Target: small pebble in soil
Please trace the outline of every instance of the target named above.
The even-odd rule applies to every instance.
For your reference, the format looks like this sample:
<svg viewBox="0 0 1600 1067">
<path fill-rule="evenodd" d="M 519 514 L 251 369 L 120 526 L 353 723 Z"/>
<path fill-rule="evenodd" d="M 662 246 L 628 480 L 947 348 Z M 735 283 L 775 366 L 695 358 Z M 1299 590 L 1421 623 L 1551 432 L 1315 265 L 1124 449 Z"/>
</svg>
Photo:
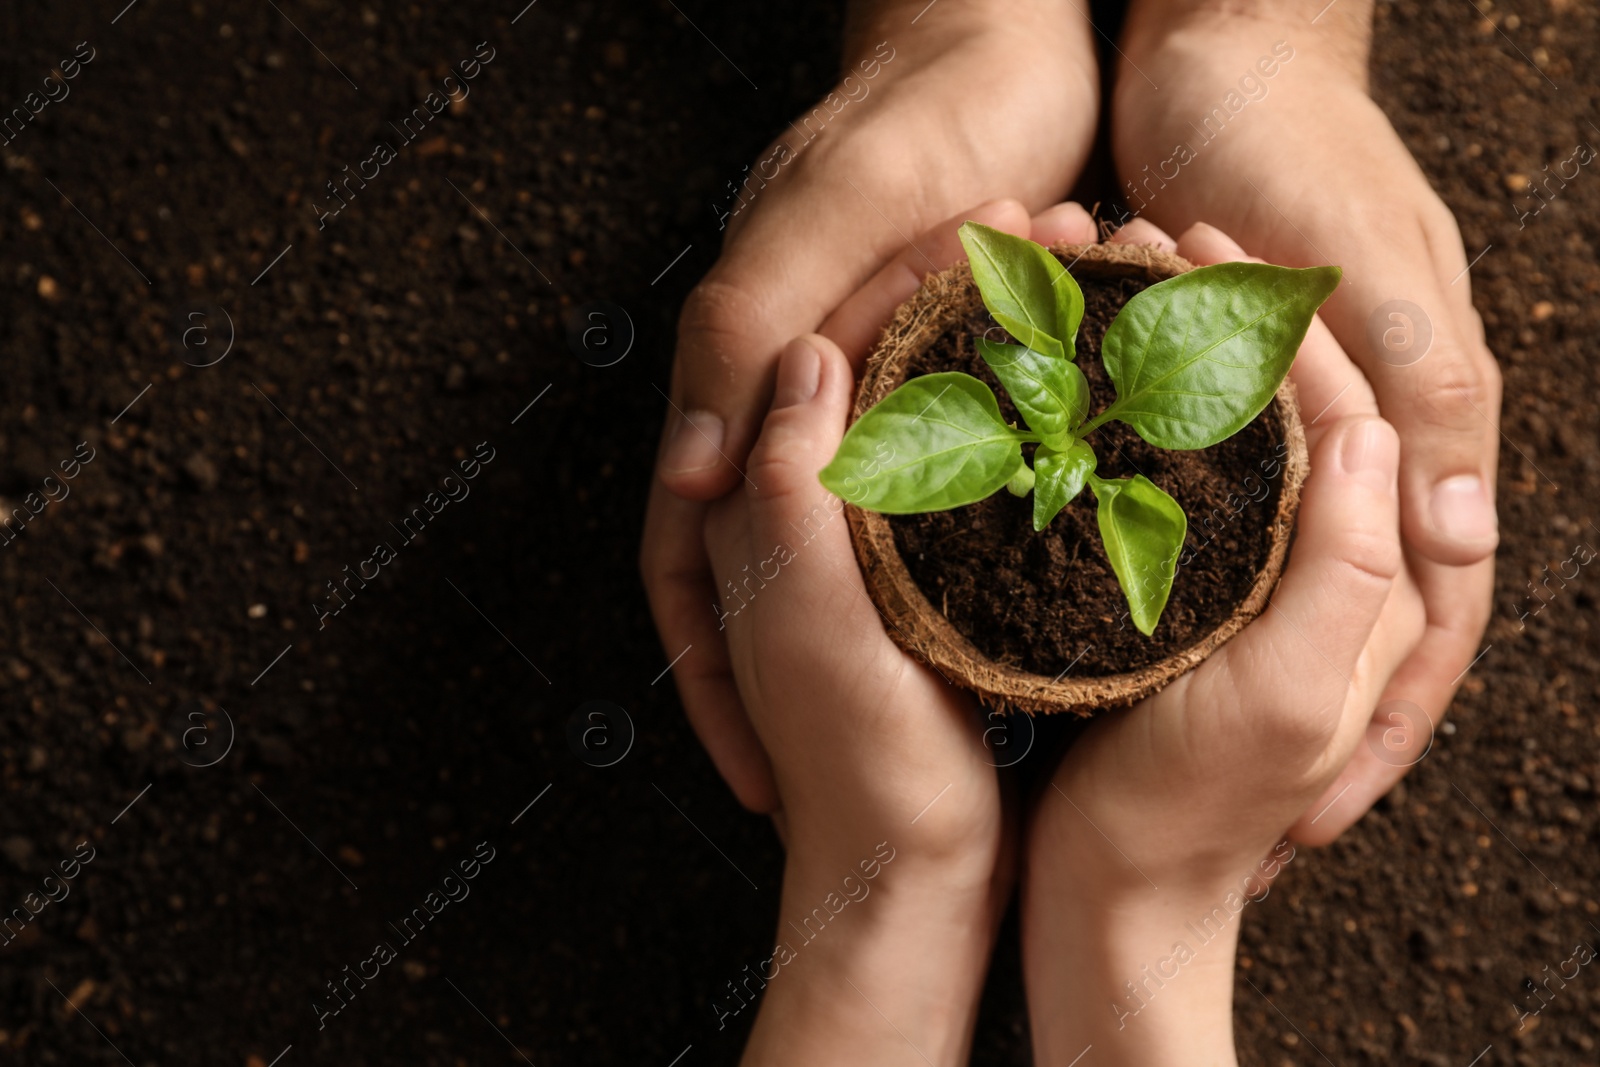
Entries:
<svg viewBox="0 0 1600 1067">
<path fill-rule="evenodd" d="M 198 488 L 208 491 L 215 488 L 218 483 L 220 475 L 214 462 L 200 452 L 196 452 L 183 462 L 183 470 Z"/>
<path fill-rule="evenodd" d="M 0 851 L 12 864 L 20 869 L 25 867 L 32 858 L 34 851 L 34 846 L 31 840 L 21 835 L 12 835 L 0 842 Z"/>
</svg>

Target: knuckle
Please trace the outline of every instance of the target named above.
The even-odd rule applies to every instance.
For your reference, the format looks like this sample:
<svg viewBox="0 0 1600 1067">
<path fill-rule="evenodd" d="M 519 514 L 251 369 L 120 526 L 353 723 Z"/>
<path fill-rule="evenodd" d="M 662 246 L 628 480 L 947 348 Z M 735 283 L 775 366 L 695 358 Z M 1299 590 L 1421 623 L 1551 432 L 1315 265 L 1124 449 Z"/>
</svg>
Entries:
<svg viewBox="0 0 1600 1067">
<path fill-rule="evenodd" d="M 780 417 L 782 413 L 769 417 L 751 454 L 747 473 L 752 484 L 760 489 L 750 489 L 757 498 L 770 501 L 795 494 L 809 485 L 821 485 L 814 480 L 817 470 L 809 435 L 792 420 Z"/>
<path fill-rule="evenodd" d="M 1422 202 L 1420 213 L 1424 226 L 1440 236 L 1460 241 L 1459 230 L 1453 212 L 1435 195 L 1431 195 Z"/>
<path fill-rule="evenodd" d="M 743 352 L 750 329 L 765 320 L 765 302 L 743 285 L 724 280 L 714 272 L 692 289 L 683 306 L 678 323 L 678 343 L 681 357 L 709 356 L 714 359 L 726 359 Z"/>
<path fill-rule="evenodd" d="M 1219 694 L 1227 705 L 1237 706 L 1248 725 L 1248 761 L 1280 783 L 1302 777 L 1332 741 L 1340 723 L 1346 689 L 1343 679 L 1334 679 L 1333 674 L 1305 644 L 1305 635 L 1256 647 L 1225 678 L 1227 689 Z M 1306 679 L 1293 687 L 1293 696 L 1257 688 L 1260 679 Z M 1307 675 L 1307 654 L 1327 674 Z"/>
<path fill-rule="evenodd" d="M 1458 672 L 1474 659 L 1479 650 L 1479 643 L 1493 610 L 1492 594 L 1487 592 L 1483 595 L 1452 603 L 1448 611 L 1427 611 L 1425 627 L 1442 635 L 1442 654 Z"/>
<path fill-rule="evenodd" d="M 1483 379 L 1486 398 L 1492 410 L 1498 411 L 1503 395 L 1503 375 L 1498 363 L 1486 348 L 1478 348 L 1477 362 Z M 1477 327 L 1481 334 L 1481 319 Z"/>
<path fill-rule="evenodd" d="M 1414 246 L 1425 240 L 1427 223 L 1413 204 L 1403 197 L 1364 198 L 1349 206 L 1350 222 L 1353 232 L 1387 234 L 1397 242 L 1403 241 Z"/>
<path fill-rule="evenodd" d="M 1329 687 L 1309 687 L 1293 701 L 1282 701 L 1262 710 L 1259 720 L 1268 760 L 1281 774 L 1296 778 L 1309 774 L 1335 740 L 1343 719 L 1345 686 Z M 1285 648 L 1278 670 L 1304 676 L 1305 666 L 1303 650 Z"/>
<path fill-rule="evenodd" d="M 1414 655 L 1428 633 L 1427 609 L 1416 586 L 1407 575 L 1397 586 L 1385 605 L 1384 614 L 1374 631 L 1373 638 L 1363 650 L 1357 666 L 1357 680 L 1363 684 L 1370 681 L 1380 685 L 1386 683 L 1396 664 Z M 1459 667 L 1451 675 L 1459 673 Z"/>
<path fill-rule="evenodd" d="M 1441 353 L 1442 359 L 1424 361 L 1425 370 L 1417 388 L 1416 397 L 1419 414 L 1428 424 L 1452 429 L 1483 428 L 1482 424 L 1494 417 L 1500 403 L 1501 379 L 1499 369 L 1490 358 L 1465 349 L 1452 347 Z"/>
<path fill-rule="evenodd" d="M 1403 564 L 1402 551 L 1394 530 L 1365 527 L 1352 530 L 1345 535 L 1341 552 L 1334 560 L 1334 569 L 1329 578 L 1330 585 L 1334 586 L 1341 599 L 1363 603 L 1386 597 Z"/>
<path fill-rule="evenodd" d="M 1329 697 L 1290 708 L 1280 709 L 1278 731 L 1283 744 L 1291 751 L 1300 754 L 1299 764 L 1308 778 L 1320 775 L 1323 758 L 1337 739 L 1344 720 L 1344 707 L 1342 698 Z"/>
<path fill-rule="evenodd" d="M 1430 245 L 1438 253 L 1445 254 L 1452 253 L 1459 255 L 1463 254 L 1463 242 L 1458 223 L 1454 215 L 1445 203 L 1430 192 L 1429 196 L 1425 198 L 1419 211 L 1420 222 L 1424 234 Z"/>
</svg>

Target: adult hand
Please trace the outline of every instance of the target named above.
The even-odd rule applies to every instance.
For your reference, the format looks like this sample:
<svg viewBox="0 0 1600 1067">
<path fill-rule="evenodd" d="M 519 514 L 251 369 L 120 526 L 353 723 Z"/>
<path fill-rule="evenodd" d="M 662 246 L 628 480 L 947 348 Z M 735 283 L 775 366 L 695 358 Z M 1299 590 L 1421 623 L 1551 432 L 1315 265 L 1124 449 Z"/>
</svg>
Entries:
<svg viewBox="0 0 1600 1067">
<path fill-rule="evenodd" d="M 1372 391 L 1319 318 L 1312 324 L 1292 370 L 1303 410 L 1327 412 L 1306 426 L 1312 468 L 1303 492 L 1293 553 L 1267 611 L 1200 666 L 1136 707 L 1098 718 L 1072 746 L 1038 805 L 1027 845 L 1023 916 L 1024 959 L 1039 1062 L 1067 1064 L 1091 1042 L 1099 1062 L 1148 1065 L 1234 1062 L 1230 1004 L 1237 915 L 1247 899 L 1264 897 L 1271 879 L 1295 855 L 1291 845 L 1272 848 L 1298 819 L 1320 820 L 1314 803 L 1358 751 L 1375 703 L 1396 667 L 1416 645 L 1424 626 L 1420 597 L 1404 572 L 1399 541 L 1396 475 L 1400 446 L 1394 430 L 1378 416 Z M 1202 265 L 1238 257 L 1238 248 L 1211 227 L 1197 226 L 1176 243 L 1177 253 Z"/>
<path fill-rule="evenodd" d="M 930 251 L 905 242 L 956 211 L 999 196 L 1019 197 L 975 215 L 992 226 L 1026 227 L 1028 208 L 1053 203 L 1071 183 L 1088 152 L 1098 108 L 1098 82 L 1089 28 L 1074 0 L 1058 0 L 1015 8 L 985 0 L 947 0 L 928 11 L 922 3 L 883 2 L 853 10 L 846 51 L 853 80 L 841 83 L 839 96 L 858 98 L 828 119 L 819 136 L 805 115 L 780 139 L 790 153 L 776 178 L 759 188 L 731 223 L 722 257 L 690 296 L 682 315 L 667 419 L 641 547 L 641 564 L 655 619 L 669 658 L 681 655 L 673 671 L 692 726 L 741 803 L 757 811 L 772 811 L 779 802 L 769 762 L 741 706 L 712 608 L 716 594 L 702 541 L 705 504 L 745 481 L 744 463 L 772 388 L 772 369 L 782 345 L 798 334 L 816 330 L 859 287 L 894 292 L 932 268 Z M 887 315 L 869 328 L 838 336 L 848 353 L 858 356 Z M 876 77 L 864 82 L 862 63 L 878 62 Z"/>
<path fill-rule="evenodd" d="M 1297 839 L 1319 844 L 1338 836 L 1422 757 L 1462 675 L 1475 658 L 1490 607 L 1497 530 L 1494 511 L 1500 378 L 1469 296 L 1468 262 L 1455 222 L 1365 88 L 1371 4 L 1353 0 L 1331 7 L 1313 24 L 1314 7 L 1232 5 L 1226 15 L 1189 0 L 1141 0 L 1130 12 L 1113 106 L 1114 150 L 1129 202 L 1142 216 L 1175 233 L 1201 220 L 1227 231 L 1249 254 L 1295 267 L 1332 262 L 1344 268 L 1344 282 L 1321 311 L 1336 338 L 1361 369 L 1401 441 L 1400 522 L 1407 572 L 1422 591 L 1427 611 L 1427 632 L 1381 693 L 1370 745 L 1362 746 L 1325 798 L 1333 804 L 1316 826 L 1297 827 Z"/>
</svg>

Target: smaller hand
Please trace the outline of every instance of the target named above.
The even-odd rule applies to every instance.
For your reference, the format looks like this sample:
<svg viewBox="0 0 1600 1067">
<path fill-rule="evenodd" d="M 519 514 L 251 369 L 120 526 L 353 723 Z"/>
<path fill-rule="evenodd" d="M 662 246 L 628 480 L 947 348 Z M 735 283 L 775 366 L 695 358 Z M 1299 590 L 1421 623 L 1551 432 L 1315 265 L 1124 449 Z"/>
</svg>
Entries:
<svg viewBox="0 0 1600 1067">
<path fill-rule="evenodd" d="M 850 365 L 837 345 L 818 334 L 792 341 L 782 352 L 772 404 L 748 462 L 746 487 L 711 506 L 706 542 L 722 595 L 721 621 L 742 703 L 771 762 L 787 834 L 788 857 L 775 960 L 764 966 L 772 982 L 747 1053 L 747 1062 L 822 1062 L 841 1056 L 877 1063 L 916 1056 L 884 1018 L 891 1018 L 924 1053 L 945 1062 L 960 1062 L 1004 891 L 997 883 L 1001 848 L 1001 804 L 996 772 L 984 760 L 979 716 L 970 697 L 906 656 L 889 638 L 862 582 L 841 501 L 826 492 L 816 478 L 842 437 L 855 389 Z M 804 1024 L 817 996 L 833 1005 L 829 1027 Z M 921 976 L 915 987 L 905 985 L 907 972 Z"/>
<path fill-rule="evenodd" d="M 964 1063 L 995 929 L 1012 884 L 1012 837 L 1003 818 L 1001 792 L 974 700 L 892 643 L 862 581 L 842 504 L 817 481 L 844 433 L 855 388 L 853 370 L 896 307 L 915 292 L 926 270 L 946 267 L 964 255 L 956 231 L 968 217 L 1048 242 L 1091 240 L 1094 224 L 1079 205 L 1059 204 L 1030 221 L 1019 204 L 1002 201 L 967 212 L 922 235 L 838 307 L 818 334 L 799 337 L 781 351 L 773 397 L 740 489 L 710 506 L 705 542 L 721 596 L 719 621 L 738 695 L 757 741 L 769 755 L 776 802 L 788 849 L 778 946 L 764 973 L 772 974 L 745 1063 Z M 832 932 L 832 907 L 845 929 Z"/>
<path fill-rule="evenodd" d="M 711 506 L 706 541 L 720 591 L 719 624 L 726 637 L 739 694 L 773 766 L 792 859 L 824 858 L 847 867 L 886 838 L 907 861 L 959 872 L 969 886 L 986 886 L 995 865 L 999 835 L 998 787 L 992 769 L 984 765 L 975 702 L 932 670 L 911 660 L 885 633 L 882 618 L 867 595 L 851 544 L 843 502 L 826 491 L 816 477 L 842 438 L 855 389 L 851 366 L 837 345 L 818 334 L 795 339 L 783 350 L 772 404 L 750 457 L 745 487 Z"/>
<path fill-rule="evenodd" d="M 1069 751 L 1040 802 L 1028 837 L 1023 946 L 1038 1047 L 1066 1062 L 1092 1040 L 1101 1063 L 1233 1063 L 1230 1014 L 1235 915 L 1295 853 L 1283 835 L 1308 809 L 1356 752 L 1382 688 L 1424 629 L 1420 596 L 1404 578 L 1398 532 L 1398 439 L 1376 412 L 1372 394 L 1320 320 L 1314 322 L 1292 370 L 1303 412 L 1327 411 L 1307 427 L 1312 459 L 1289 564 L 1265 613 L 1196 669 L 1153 697 L 1094 722 Z M 1195 227 L 1176 245 L 1179 254 L 1201 264 L 1235 257 L 1236 247 L 1209 227 Z"/>
</svg>

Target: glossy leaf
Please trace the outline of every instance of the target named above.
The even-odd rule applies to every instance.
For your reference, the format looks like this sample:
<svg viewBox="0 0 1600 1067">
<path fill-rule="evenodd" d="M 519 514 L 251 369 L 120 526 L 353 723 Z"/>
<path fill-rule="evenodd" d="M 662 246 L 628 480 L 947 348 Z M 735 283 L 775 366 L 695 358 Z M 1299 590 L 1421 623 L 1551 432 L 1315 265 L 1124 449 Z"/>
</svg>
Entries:
<svg viewBox="0 0 1600 1067">
<path fill-rule="evenodd" d="M 1186 518 L 1178 502 L 1141 474 L 1129 479 L 1107 480 L 1091 477 L 1090 482 L 1098 500 L 1097 519 L 1105 550 L 1129 604 L 1131 618 L 1138 629 L 1147 636 L 1151 635 L 1168 601 L 1178 559 L 1186 534 Z"/>
<path fill-rule="evenodd" d="M 1072 360 L 1074 353 L 1074 339 L 1084 311 L 1083 295 L 1076 282 L 1052 253 L 1035 242 L 969 221 L 958 231 L 983 301 L 995 320 L 1023 345 L 1050 356 Z"/>
<path fill-rule="evenodd" d="M 984 360 L 994 372 L 1030 428 L 1047 439 L 1063 437 L 1084 420 L 1088 405 L 1089 391 L 1085 377 L 1076 364 L 1020 345 L 995 343 L 978 337 L 975 343 Z"/>
<path fill-rule="evenodd" d="M 1073 443 L 1065 452 L 1059 452 L 1049 446 L 1041 445 L 1036 451 L 1034 458 L 1034 500 L 1033 523 L 1035 531 L 1041 531 L 1060 511 L 1065 505 L 1078 496 L 1098 462 L 1091 448 L 1083 441 Z"/>
<path fill-rule="evenodd" d="M 1023 434 L 1007 425 L 1001 417 L 995 395 L 982 381 L 961 372 L 942 372 L 908 380 L 861 416 L 847 431 L 834 458 L 818 475 L 826 488 L 858 506 L 883 513 L 904 514 L 948 509 L 980 501 L 1006 485 L 1023 463 L 1020 447 Z"/>
<path fill-rule="evenodd" d="M 1196 269 L 1143 290 L 1130 299 L 1106 331 L 1101 355 L 1118 398 L 1091 426 L 1113 417 L 1129 424 L 1149 443 L 1167 449 L 1199 449 L 1226 439 L 1247 425 L 1269 402 L 1288 371 L 1315 312 L 1336 288 L 1342 272 L 1335 267 L 1300 269 L 1236 262 Z"/>
</svg>

